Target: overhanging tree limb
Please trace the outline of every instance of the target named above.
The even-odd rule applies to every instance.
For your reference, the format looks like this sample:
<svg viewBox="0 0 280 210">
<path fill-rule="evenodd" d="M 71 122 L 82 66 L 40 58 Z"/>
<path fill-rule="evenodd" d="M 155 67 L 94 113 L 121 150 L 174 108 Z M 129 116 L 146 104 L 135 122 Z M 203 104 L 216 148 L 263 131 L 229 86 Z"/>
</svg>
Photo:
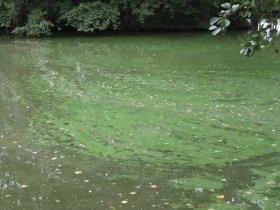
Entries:
<svg viewBox="0 0 280 210">
<path fill-rule="evenodd" d="M 256 51 L 261 49 L 272 45 L 274 40 L 279 36 L 280 24 L 279 16 L 280 12 L 280 0 L 265 0 L 267 1 L 259 0 L 237 0 L 230 2 L 226 2 L 221 5 L 222 9 L 218 14 L 218 16 L 211 18 L 210 22 L 210 26 L 209 30 L 211 30 L 213 35 L 219 34 L 225 31 L 230 25 L 230 19 L 235 15 L 239 16 L 247 21 L 251 26 L 251 28 L 246 35 L 247 41 L 242 45 L 243 47 L 240 52 L 242 54 L 249 57 L 253 55 Z M 259 17 L 257 26 L 254 25 L 252 19 L 253 15 Z M 278 50 L 275 51 L 278 52 Z"/>
</svg>

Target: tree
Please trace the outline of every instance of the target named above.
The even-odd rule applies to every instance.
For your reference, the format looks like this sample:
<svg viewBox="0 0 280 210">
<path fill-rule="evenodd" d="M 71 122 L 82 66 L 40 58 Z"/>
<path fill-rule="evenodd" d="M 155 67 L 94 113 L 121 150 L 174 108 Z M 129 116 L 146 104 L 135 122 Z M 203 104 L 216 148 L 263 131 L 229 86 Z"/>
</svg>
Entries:
<svg viewBox="0 0 280 210">
<path fill-rule="evenodd" d="M 22 35 L 26 34 L 27 36 L 36 37 L 47 36 L 51 34 L 51 28 L 54 26 L 53 23 L 45 19 L 44 16 L 48 13 L 39 9 L 35 9 L 28 15 L 28 19 L 25 25 L 26 26 L 16 27 L 12 32 L 12 33 L 18 35 Z"/>
<path fill-rule="evenodd" d="M 65 15 L 61 18 L 66 19 L 67 23 L 65 24 L 75 28 L 79 31 L 88 32 L 92 32 L 96 30 L 102 31 L 107 29 L 111 27 L 114 29 L 117 29 L 119 25 L 119 17 L 120 13 L 117 8 L 113 6 L 110 4 L 106 4 L 99 1 L 95 1 L 97 2 L 81 3 L 70 11 L 65 14 Z"/>
<path fill-rule="evenodd" d="M 8 28 L 13 26 L 15 24 L 17 16 L 18 16 L 19 10 L 22 3 L 22 1 L 20 0 L 0 0 L 0 27 L 4 27 L 6 31 L 7 35 L 8 33 Z"/>
<path fill-rule="evenodd" d="M 216 35 L 222 33 L 230 26 L 231 22 L 230 20 L 234 17 L 240 17 L 246 21 L 250 25 L 250 29 L 246 35 L 246 41 L 243 45 L 243 47 L 240 52 L 242 54 L 249 57 L 253 55 L 256 51 L 269 46 L 273 46 L 273 41 L 279 36 L 280 24 L 280 0 L 236 0 L 231 2 L 227 2 L 221 5 L 222 9 L 218 14 L 218 16 L 211 18 L 210 22 L 210 26 L 209 30 L 211 30 L 213 35 Z M 274 51 L 278 52 L 278 48 Z"/>
<path fill-rule="evenodd" d="M 222 0 L 129 0 L 46 0 L 42 1 L 34 0 L 0 0 L 0 33 L 5 30 L 17 35 L 40 37 L 50 35 L 52 32 L 64 30 L 73 30 L 85 32 L 91 32 L 109 30 L 170 30 L 203 29 L 208 28 L 208 21 L 217 11 L 217 6 Z"/>
</svg>

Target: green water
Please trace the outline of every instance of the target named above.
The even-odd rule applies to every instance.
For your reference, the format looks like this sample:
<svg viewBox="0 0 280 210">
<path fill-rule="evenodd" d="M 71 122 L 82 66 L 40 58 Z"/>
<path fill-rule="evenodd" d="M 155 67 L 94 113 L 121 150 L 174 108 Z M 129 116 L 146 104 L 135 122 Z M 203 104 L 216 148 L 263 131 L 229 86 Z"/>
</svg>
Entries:
<svg viewBox="0 0 280 210">
<path fill-rule="evenodd" d="M 264 209 L 280 209 L 280 151 L 279 147 L 280 103 L 280 62 L 279 55 L 273 53 L 271 49 L 259 53 L 251 59 L 244 58 L 238 54 L 240 40 L 236 34 L 220 37 L 213 37 L 208 34 L 180 33 L 176 34 L 127 35 L 94 37 L 55 37 L 48 39 L 0 39 L 0 203 L 1 209 L 29 209 L 43 210 L 54 209 L 128 209 L 203 209 L 207 210 Z"/>
</svg>

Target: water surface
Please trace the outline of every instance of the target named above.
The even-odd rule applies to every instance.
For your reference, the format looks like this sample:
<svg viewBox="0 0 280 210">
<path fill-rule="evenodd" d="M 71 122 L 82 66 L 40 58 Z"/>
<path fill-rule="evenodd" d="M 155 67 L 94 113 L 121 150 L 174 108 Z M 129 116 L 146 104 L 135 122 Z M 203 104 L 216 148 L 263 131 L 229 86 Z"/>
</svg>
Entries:
<svg viewBox="0 0 280 210">
<path fill-rule="evenodd" d="M 94 37 L 55 37 L 47 39 L 0 39 L 0 46 L 0 174 L 0 199 L 1 209 L 206 209 L 280 209 L 279 131 L 280 119 L 280 92 L 279 55 L 273 53 L 271 49 L 259 53 L 251 59 L 244 58 L 238 54 L 240 40 L 236 34 L 217 38 L 207 34 L 180 33 L 176 34 L 129 35 Z"/>
</svg>

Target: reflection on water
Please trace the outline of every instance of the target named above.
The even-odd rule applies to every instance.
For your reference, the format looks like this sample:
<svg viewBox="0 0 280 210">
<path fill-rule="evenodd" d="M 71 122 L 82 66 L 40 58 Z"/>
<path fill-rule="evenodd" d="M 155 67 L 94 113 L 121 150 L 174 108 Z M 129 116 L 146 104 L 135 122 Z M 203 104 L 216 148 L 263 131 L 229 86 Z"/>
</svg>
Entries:
<svg viewBox="0 0 280 210">
<path fill-rule="evenodd" d="M 0 159 L 0 204 L 3 209 L 194 209 L 279 209 L 279 165 L 278 128 L 280 116 L 279 111 L 280 97 L 278 89 L 279 85 L 279 58 L 265 50 L 250 60 L 238 56 L 239 43 L 233 35 L 216 39 L 206 34 L 166 34 L 162 35 L 136 35 L 112 37 L 58 37 L 49 39 L 17 40 L 4 39 L 0 40 Z"/>
</svg>

